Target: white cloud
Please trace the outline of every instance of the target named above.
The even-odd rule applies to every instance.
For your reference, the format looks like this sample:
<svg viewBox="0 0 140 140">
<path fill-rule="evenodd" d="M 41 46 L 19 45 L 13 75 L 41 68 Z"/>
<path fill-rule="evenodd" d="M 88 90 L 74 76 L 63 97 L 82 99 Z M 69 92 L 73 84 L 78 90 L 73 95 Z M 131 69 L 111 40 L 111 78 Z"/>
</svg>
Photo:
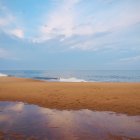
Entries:
<svg viewBox="0 0 140 140">
<path fill-rule="evenodd" d="M 72 45 L 70 48 L 71 49 L 75 49 L 88 50 L 92 50 L 96 51 L 97 49 L 95 46 L 94 48 L 92 47 L 96 45 L 95 44 L 93 41 L 86 41 L 78 43 Z"/>
<path fill-rule="evenodd" d="M 6 18 L 0 18 L 0 26 L 5 26 L 9 24 L 11 20 L 12 19 Z"/>
<path fill-rule="evenodd" d="M 23 38 L 24 36 L 24 32 L 22 28 L 20 27 L 18 22 L 17 17 L 14 16 L 10 10 L 9 12 L 9 9 L 7 7 L 0 5 L 0 30 L 1 30 L 7 34 L 12 35 L 13 35 L 19 38 Z"/>
<path fill-rule="evenodd" d="M 4 6 L 0 5 L 0 27 L 8 26 L 9 25 L 15 21 L 15 18 L 8 9 Z"/>
<path fill-rule="evenodd" d="M 43 16 L 38 17 L 37 21 L 39 21 L 40 25 L 32 26 L 34 27 L 39 26 L 35 29 L 26 29 L 27 33 L 30 36 L 25 36 L 24 29 L 19 25 L 18 18 L 13 15 L 11 11 L 10 11 L 5 7 L 2 8 L 3 17 L 0 13 L 0 30 L 2 30 L 6 33 L 12 36 L 15 36 L 21 39 L 31 39 L 32 42 L 37 43 L 47 43 L 52 40 L 52 41 L 57 40 L 56 46 L 64 46 L 70 49 L 92 50 L 96 50 L 104 48 L 103 44 L 108 44 L 112 43 L 111 36 L 108 39 L 97 39 L 97 34 L 101 34 L 106 32 L 115 33 L 119 31 L 123 31 L 123 30 L 128 28 L 134 24 L 140 23 L 140 14 L 139 16 L 140 11 L 139 6 L 136 5 L 135 2 L 120 2 L 113 4 L 113 0 L 107 0 L 106 2 L 102 0 L 96 1 L 72 0 L 62 0 L 61 2 L 58 0 L 53 0 L 55 3 L 55 7 L 53 7 L 51 11 L 48 12 L 48 9 Z M 108 8 L 101 3 L 109 4 L 113 5 Z M 79 38 L 77 41 L 74 36 L 78 36 Z M 103 38 L 103 36 L 98 36 L 98 38 Z M 101 9 L 98 4 L 103 8 Z M 97 9 L 95 7 L 97 4 Z M 101 10 L 97 10 L 98 8 Z M 37 17 L 33 17 L 33 19 Z M 116 39 L 115 40 L 117 43 Z"/>
<path fill-rule="evenodd" d="M 46 18 L 46 21 L 42 21 L 44 22 L 42 26 L 39 27 L 40 34 L 41 34 L 39 38 L 38 37 L 34 39 L 35 41 L 40 42 L 50 39 L 51 39 L 59 35 L 64 35 L 66 37 L 71 37 L 69 36 L 73 35 L 73 29 L 75 26 L 75 15 L 74 8 L 79 1 L 80 0 L 63 0 L 63 4 L 58 6 L 49 16 L 47 20 Z"/>
<path fill-rule="evenodd" d="M 120 62 L 131 63 L 140 62 L 140 55 L 136 56 L 124 58 L 122 58 L 119 60 Z"/>
<path fill-rule="evenodd" d="M 47 18 L 45 17 L 42 24 L 39 28 L 39 33 L 37 37 L 33 37 L 33 42 L 36 42 L 41 43 L 55 38 L 61 35 L 63 35 L 63 39 L 62 37 L 60 41 L 59 40 L 60 46 L 65 44 L 67 48 L 73 49 L 92 50 L 96 50 L 101 49 L 102 43 L 107 44 L 112 43 L 112 41 L 111 40 L 107 40 L 103 42 L 98 40 L 94 38 L 94 35 L 105 32 L 110 32 L 112 33 L 120 31 L 129 27 L 132 25 L 140 22 L 139 10 L 138 6 L 127 4 L 122 2 L 122 5 L 121 3 L 113 8 L 107 9 L 103 9 L 99 11 L 94 13 L 90 12 L 90 15 L 86 16 L 87 12 L 83 7 L 79 8 L 79 2 L 84 2 L 86 5 L 86 1 L 76 0 L 64 0 L 55 10 L 51 12 Z M 91 36 L 87 40 L 83 41 L 76 41 L 74 37 L 75 35 L 80 36 L 86 36 L 84 37 Z M 69 42 L 73 42 L 70 46 Z M 70 39 L 73 37 L 73 40 Z M 93 4 L 91 1 L 91 5 Z M 89 7 L 90 8 L 93 6 Z"/>
<path fill-rule="evenodd" d="M 5 6 L 1 5 L 0 6 L 0 28 L 1 26 L 5 26 L 9 25 L 14 22 L 15 18 L 11 13 Z"/>
<path fill-rule="evenodd" d="M 15 36 L 19 38 L 24 38 L 24 33 L 22 29 L 11 29 L 13 30 L 9 30 L 8 33 Z"/>
</svg>

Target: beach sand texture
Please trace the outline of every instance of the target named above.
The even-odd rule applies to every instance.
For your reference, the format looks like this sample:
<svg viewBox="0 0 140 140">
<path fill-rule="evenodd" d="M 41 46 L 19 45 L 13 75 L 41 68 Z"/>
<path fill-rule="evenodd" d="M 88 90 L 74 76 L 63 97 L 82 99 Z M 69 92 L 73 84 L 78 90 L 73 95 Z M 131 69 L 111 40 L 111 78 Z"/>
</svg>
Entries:
<svg viewBox="0 0 140 140">
<path fill-rule="evenodd" d="M 0 77 L 0 101 L 20 101 L 28 103 L 37 105 L 48 108 L 53 108 L 62 110 L 65 109 L 69 110 L 88 109 L 100 111 L 112 111 L 120 113 L 125 113 L 129 115 L 140 115 L 140 83 L 112 83 L 108 82 L 104 83 L 91 82 L 93 83 L 87 82 L 76 83 L 60 82 L 46 82 L 37 80 L 21 78 L 7 77 Z"/>
</svg>

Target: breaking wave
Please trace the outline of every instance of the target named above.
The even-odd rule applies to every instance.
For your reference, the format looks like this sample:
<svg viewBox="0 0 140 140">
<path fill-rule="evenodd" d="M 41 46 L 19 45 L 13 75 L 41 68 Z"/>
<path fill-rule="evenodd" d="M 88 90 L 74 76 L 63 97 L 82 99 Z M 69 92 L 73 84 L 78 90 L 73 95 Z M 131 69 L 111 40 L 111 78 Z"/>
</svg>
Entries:
<svg viewBox="0 0 140 140">
<path fill-rule="evenodd" d="M 7 77 L 8 75 L 0 73 L 0 77 Z"/>
<path fill-rule="evenodd" d="M 56 82 L 88 82 L 84 80 L 83 79 L 79 79 L 74 77 L 69 78 L 55 77 L 33 77 L 33 78 L 47 81 Z"/>
<path fill-rule="evenodd" d="M 87 82 L 85 80 L 76 78 L 75 77 L 67 78 L 61 78 L 60 76 L 59 81 L 62 82 Z"/>
</svg>

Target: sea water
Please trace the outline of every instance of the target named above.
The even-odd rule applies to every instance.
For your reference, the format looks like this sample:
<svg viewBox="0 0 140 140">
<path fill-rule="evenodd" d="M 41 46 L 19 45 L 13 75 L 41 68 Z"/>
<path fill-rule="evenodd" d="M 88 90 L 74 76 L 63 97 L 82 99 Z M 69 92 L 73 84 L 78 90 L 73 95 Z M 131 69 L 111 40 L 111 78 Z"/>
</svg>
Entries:
<svg viewBox="0 0 140 140">
<path fill-rule="evenodd" d="M 140 82 L 140 70 L 0 70 L 0 76 L 11 76 L 29 78 L 40 79 L 40 80 L 64 82 Z"/>
</svg>

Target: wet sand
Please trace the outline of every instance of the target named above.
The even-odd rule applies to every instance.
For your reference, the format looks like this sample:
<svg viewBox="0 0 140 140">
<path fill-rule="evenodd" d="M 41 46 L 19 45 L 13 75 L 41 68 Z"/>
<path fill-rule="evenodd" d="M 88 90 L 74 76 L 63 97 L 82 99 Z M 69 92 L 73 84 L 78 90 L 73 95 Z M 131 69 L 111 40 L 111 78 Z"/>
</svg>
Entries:
<svg viewBox="0 0 140 140">
<path fill-rule="evenodd" d="M 32 104 L 35 104 L 44 107 L 50 108 L 75 110 L 82 109 L 87 109 L 101 111 L 112 111 L 120 113 L 125 113 L 129 115 L 140 115 L 140 83 L 90 83 L 86 82 L 82 83 L 69 83 L 49 82 L 45 82 L 37 80 L 9 77 L 0 77 L 0 101 L 20 101 Z"/>
</svg>

